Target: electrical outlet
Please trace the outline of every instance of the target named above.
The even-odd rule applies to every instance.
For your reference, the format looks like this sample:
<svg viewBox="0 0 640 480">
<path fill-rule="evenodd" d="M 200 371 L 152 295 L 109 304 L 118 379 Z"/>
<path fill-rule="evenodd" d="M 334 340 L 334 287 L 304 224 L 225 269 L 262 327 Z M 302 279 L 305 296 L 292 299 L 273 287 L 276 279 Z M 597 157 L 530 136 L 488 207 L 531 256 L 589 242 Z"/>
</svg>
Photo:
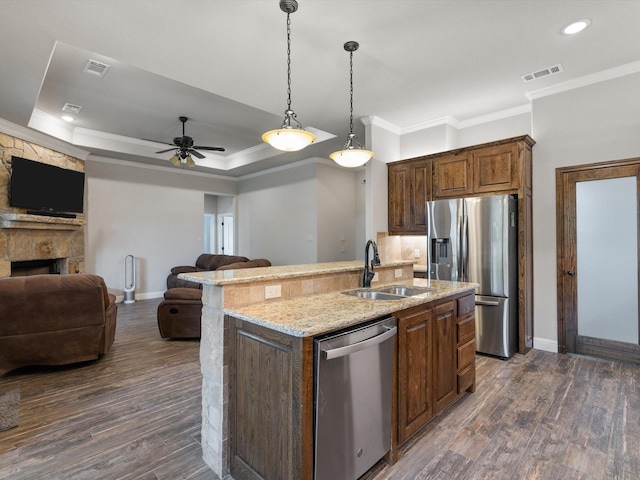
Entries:
<svg viewBox="0 0 640 480">
<path fill-rule="evenodd" d="M 402 277 L 403 273 L 403 271 L 400 267 L 400 269 L 395 269 L 394 272 L 394 276 L 395 278 L 399 278 Z"/>
<path fill-rule="evenodd" d="M 265 286 L 265 288 L 264 295 L 265 299 L 277 298 L 281 297 L 281 285 L 273 285 L 269 286 Z"/>
<path fill-rule="evenodd" d="M 374 277 L 373 275 L 372 281 L 378 281 L 379 279 L 378 272 L 374 272 Z"/>
<path fill-rule="evenodd" d="M 415 249 L 414 252 L 414 258 L 420 258 L 420 249 Z"/>
</svg>

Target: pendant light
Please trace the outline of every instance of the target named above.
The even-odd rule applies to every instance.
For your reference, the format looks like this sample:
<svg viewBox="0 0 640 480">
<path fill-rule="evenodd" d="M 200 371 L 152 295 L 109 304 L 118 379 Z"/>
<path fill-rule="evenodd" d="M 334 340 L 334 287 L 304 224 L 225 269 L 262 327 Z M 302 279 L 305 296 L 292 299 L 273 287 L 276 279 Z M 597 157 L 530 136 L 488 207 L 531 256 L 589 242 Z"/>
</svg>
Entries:
<svg viewBox="0 0 640 480">
<path fill-rule="evenodd" d="M 296 0 L 280 0 L 280 9 L 287 14 L 287 79 L 288 83 L 287 92 L 287 107 L 284 120 L 280 129 L 272 130 L 267 132 L 262 135 L 262 140 L 277 149 L 290 152 L 301 150 L 316 140 L 316 136 L 303 128 L 296 115 L 291 108 L 291 41 L 290 14 L 296 12 L 298 8 L 298 4 Z"/>
<path fill-rule="evenodd" d="M 373 152 L 364 149 L 353 132 L 353 52 L 359 48 L 358 42 L 354 41 L 349 41 L 344 44 L 344 50 L 350 53 L 350 132 L 347 137 L 343 150 L 337 151 L 331 154 L 330 158 L 343 167 L 353 168 L 362 166 L 374 156 Z"/>
</svg>

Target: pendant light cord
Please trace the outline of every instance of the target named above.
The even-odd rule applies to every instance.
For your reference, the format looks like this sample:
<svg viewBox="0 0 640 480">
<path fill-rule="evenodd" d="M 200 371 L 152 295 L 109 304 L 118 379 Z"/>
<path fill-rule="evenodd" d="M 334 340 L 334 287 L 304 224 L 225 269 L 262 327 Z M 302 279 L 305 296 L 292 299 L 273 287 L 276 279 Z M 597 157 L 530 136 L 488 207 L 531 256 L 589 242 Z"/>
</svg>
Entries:
<svg viewBox="0 0 640 480">
<path fill-rule="evenodd" d="M 353 133 L 353 51 L 351 51 L 350 54 L 350 133 Z"/>
<path fill-rule="evenodd" d="M 291 110 L 291 28 L 290 15 L 287 11 L 287 77 L 288 81 L 287 92 L 288 97 L 287 102 L 287 106 L 288 110 Z"/>
</svg>

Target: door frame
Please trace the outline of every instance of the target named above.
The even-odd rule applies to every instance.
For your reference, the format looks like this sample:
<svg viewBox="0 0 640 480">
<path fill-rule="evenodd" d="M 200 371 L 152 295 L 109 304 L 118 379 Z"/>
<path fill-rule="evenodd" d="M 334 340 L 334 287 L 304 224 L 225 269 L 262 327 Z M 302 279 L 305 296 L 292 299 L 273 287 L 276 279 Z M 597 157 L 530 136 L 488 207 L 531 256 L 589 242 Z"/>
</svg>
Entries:
<svg viewBox="0 0 640 480">
<path fill-rule="evenodd" d="M 577 309 L 577 278 L 575 274 L 577 267 L 576 236 L 576 190 L 575 186 L 578 181 L 586 181 L 635 176 L 638 195 L 638 223 L 640 227 L 640 158 L 627 159 L 566 167 L 556 169 L 556 236 L 557 308 L 558 348 L 559 353 L 577 353 L 626 362 L 640 363 L 640 345 L 578 336 L 577 331 L 578 322 Z M 640 240 L 638 246 L 638 258 L 640 262 Z M 638 268 L 639 282 L 640 286 L 640 268 Z M 640 322 L 640 311 L 638 317 Z"/>
</svg>

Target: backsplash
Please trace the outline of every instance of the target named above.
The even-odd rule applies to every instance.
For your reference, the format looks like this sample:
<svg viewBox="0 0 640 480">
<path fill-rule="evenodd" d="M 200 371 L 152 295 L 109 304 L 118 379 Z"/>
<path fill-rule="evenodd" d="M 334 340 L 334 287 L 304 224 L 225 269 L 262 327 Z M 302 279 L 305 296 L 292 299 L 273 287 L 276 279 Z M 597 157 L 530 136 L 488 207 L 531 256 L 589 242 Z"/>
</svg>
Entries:
<svg viewBox="0 0 640 480">
<path fill-rule="evenodd" d="M 427 257 L 427 236 L 413 236 L 389 235 L 385 232 L 378 232 L 377 239 L 378 250 L 382 263 L 404 260 L 415 260 L 417 264 L 426 267 Z M 415 256 L 416 251 L 419 252 L 419 258 Z"/>
</svg>

